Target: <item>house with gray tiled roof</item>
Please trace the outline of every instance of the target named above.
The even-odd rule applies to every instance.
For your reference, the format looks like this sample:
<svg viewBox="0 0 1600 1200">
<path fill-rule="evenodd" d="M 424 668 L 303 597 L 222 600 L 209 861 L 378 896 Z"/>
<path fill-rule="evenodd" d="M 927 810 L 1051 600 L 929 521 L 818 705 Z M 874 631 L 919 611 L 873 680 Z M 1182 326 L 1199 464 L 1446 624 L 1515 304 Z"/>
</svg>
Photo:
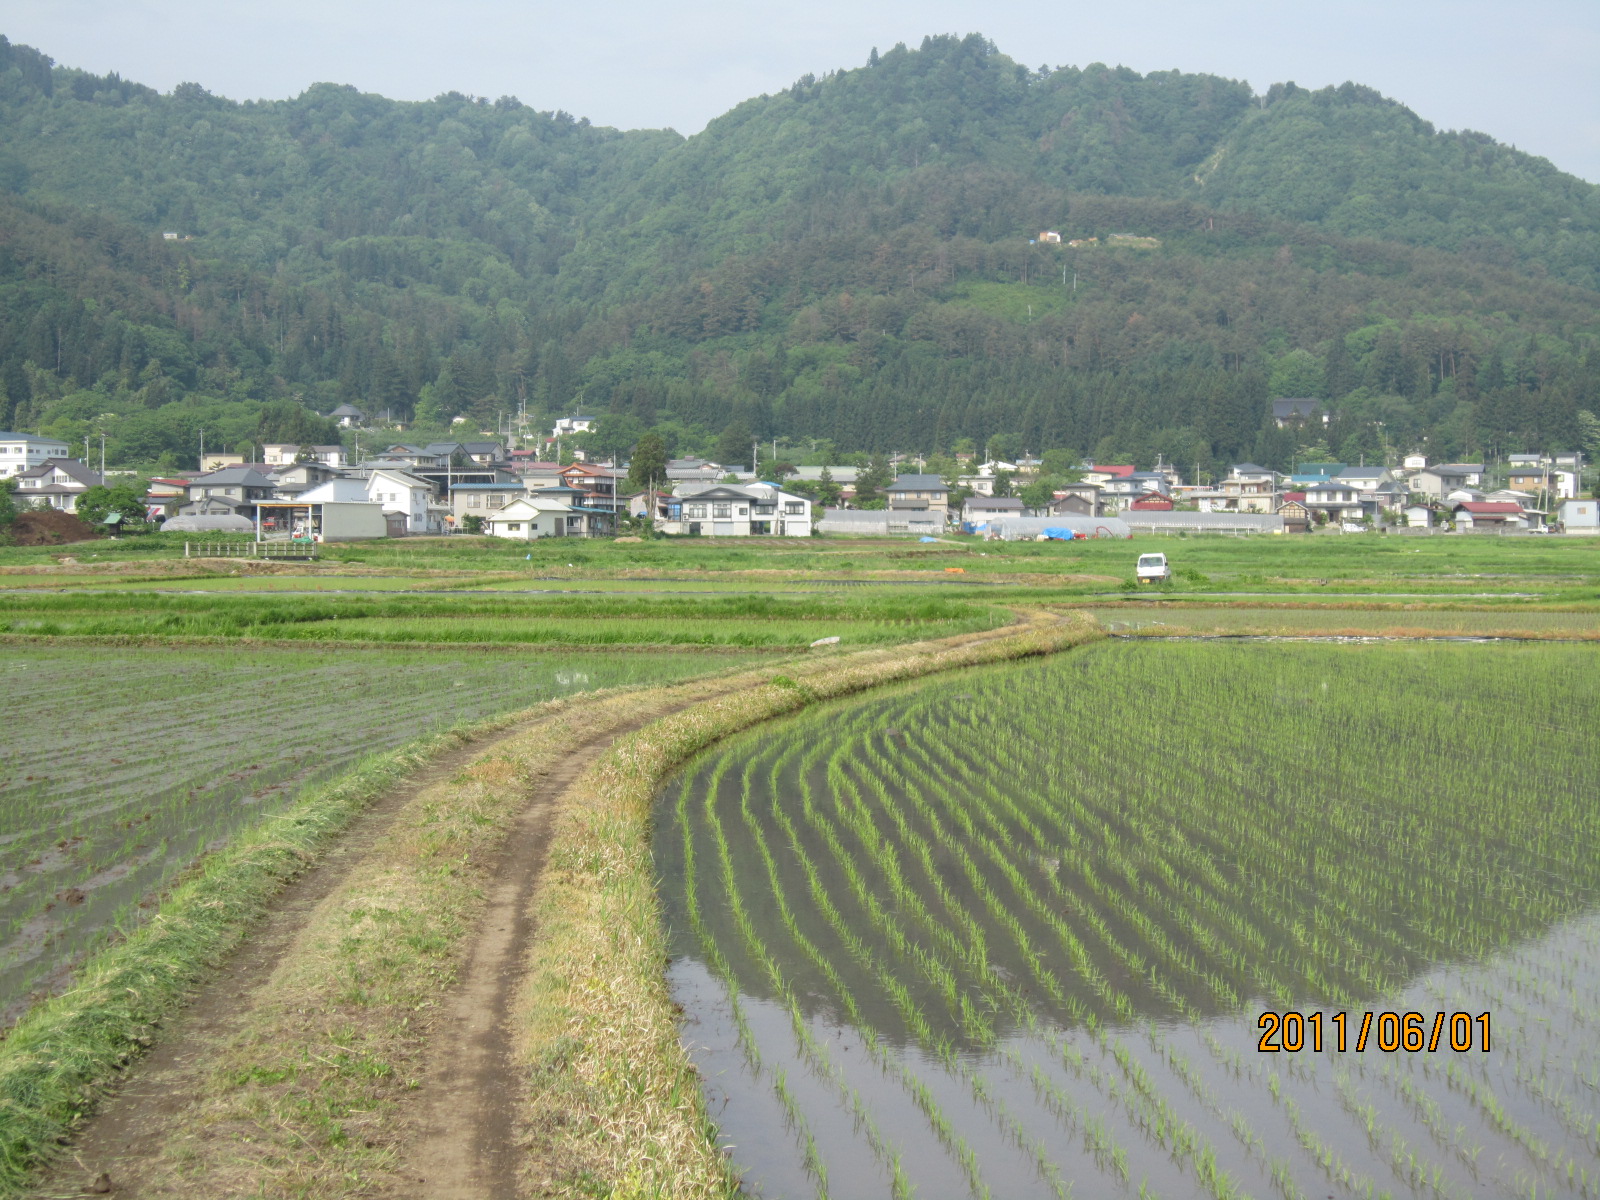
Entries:
<svg viewBox="0 0 1600 1200">
<path fill-rule="evenodd" d="M 14 477 L 17 481 L 16 503 L 46 504 L 63 512 L 74 512 L 78 496 L 90 487 L 103 485 L 103 477 L 75 459 L 53 458 L 17 473 Z"/>
<path fill-rule="evenodd" d="M 940 476 L 932 474 L 904 474 L 895 479 L 885 490 L 889 510 L 894 511 L 924 511 L 938 516 L 941 521 L 948 515 L 948 499 L 949 489 Z"/>
</svg>

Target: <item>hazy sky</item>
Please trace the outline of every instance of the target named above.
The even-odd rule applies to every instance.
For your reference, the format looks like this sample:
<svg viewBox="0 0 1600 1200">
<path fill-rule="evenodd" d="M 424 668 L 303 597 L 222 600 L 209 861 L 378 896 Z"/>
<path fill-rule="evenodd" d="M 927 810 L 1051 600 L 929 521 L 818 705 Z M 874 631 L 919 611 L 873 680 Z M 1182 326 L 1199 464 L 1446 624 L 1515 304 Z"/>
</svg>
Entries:
<svg viewBox="0 0 1600 1200">
<path fill-rule="evenodd" d="M 1025 0 L 986 5 L 963 0 L 745 0 L 606 0 L 559 4 L 495 0 L 7 0 L 0 7 L 0 33 L 43 50 L 64 64 L 123 75 L 165 91 L 190 79 L 234 99 L 289 97 L 318 81 L 347 83 L 394 98 L 421 99 L 452 90 L 493 98 L 504 95 L 623 128 L 670 126 L 688 135 L 743 99 L 783 88 L 803 74 L 861 65 L 872 46 L 917 45 L 925 34 L 980 32 L 1025 65 L 1123 64 L 1141 71 L 1176 68 L 1248 80 L 1259 91 L 1283 79 L 1311 88 L 1355 79 L 1401 101 L 1440 128 L 1475 128 L 1600 183 L 1600 0 L 1134 0 L 1086 5 Z"/>
</svg>

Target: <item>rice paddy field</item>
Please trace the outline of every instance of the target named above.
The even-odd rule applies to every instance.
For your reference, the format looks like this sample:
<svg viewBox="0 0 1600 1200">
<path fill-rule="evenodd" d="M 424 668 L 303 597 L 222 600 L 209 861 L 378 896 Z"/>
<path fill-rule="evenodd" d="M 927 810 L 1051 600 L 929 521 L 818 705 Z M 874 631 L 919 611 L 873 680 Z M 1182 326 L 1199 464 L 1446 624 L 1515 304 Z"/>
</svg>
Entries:
<svg viewBox="0 0 1600 1200">
<path fill-rule="evenodd" d="M 1376 609 L 1311 607 L 1299 608 L 1206 607 L 1189 604 L 1157 607 L 1143 604 L 1089 611 L 1113 633 L 1147 636 L 1235 635 L 1294 636 L 1342 636 L 1409 635 L 1429 637 L 1522 637 L 1585 640 L 1600 639 L 1600 611 L 1561 612 L 1524 609 L 1482 609 L 1404 608 Z"/>
<path fill-rule="evenodd" d="M 658 799 L 655 855 L 674 951 L 668 974 L 716 1121 L 751 1194 L 772 1196 L 1600 1197 L 1600 758 L 1595 745 L 1597 648 L 1584 644 L 1109 641 L 1034 663 L 976 670 L 814 710 L 723 743 L 690 764 Z"/>
<path fill-rule="evenodd" d="M 119 591 L 7 595 L 0 602 L 0 633 L 32 637 L 210 638 L 463 644 L 642 645 L 797 649 L 821 638 L 837 637 L 846 645 L 883 644 L 992 628 L 1011 620 L 1009 612 L 971 601 L 922 596 L 633 596 L 441 594 L 311 595 L 151 594 Z"/>
<path fill-rule="evenodd" d="M 64 970 L 111 931 L 137 924 L 149 901 L 200 855 L 266 815 L 284 808 L 300 789 L 332 778 L 362 760 L 427 734 L 522 708 L 562 694 L 683 678 L 746 661 L 736 654 L 541 652 L 502 656 L 429 649 L 351 650 L 169 646 L 153 650 L 40 643 L 6 648 L 8 697 L 0 780 L 0 1015 L 13 1018 L 36 990 L 58 984 Z"/>
</svg>

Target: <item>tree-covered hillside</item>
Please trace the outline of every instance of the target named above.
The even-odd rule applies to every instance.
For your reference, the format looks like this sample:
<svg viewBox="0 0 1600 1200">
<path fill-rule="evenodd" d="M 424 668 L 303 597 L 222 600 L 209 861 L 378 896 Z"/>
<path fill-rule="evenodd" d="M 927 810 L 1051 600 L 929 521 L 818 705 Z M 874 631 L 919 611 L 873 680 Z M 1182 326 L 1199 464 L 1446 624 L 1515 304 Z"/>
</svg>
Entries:
<svg viewBox="0 0 1600 1200">
<path fill-rule="evenodd" d="M 947 450 L 960 439 L 1015 433 L 1026 447 L 1206 464 L 1242 455 L 1287 461 L 1296 442 L 1265 419 L 1272 395 L 1321 395 L 1335 412 L 1328 450 L 1344 457 L 1423 442 L 1440 458 L 1577 444 L 1577 412 L 1600 402 L 1595 306 L 1600 269 L 1600 190 L 1477 134 L 1445 134 L 1364 88 L 1268 91 L 1209 76 L 1018 65 L 978 37 L 935 39 L 740 105 L 696 136 L 598 129 L 566 115 L 454 94 L 408 104 L 321 84 L 292 101 L 233 103 L 186 84 L 167 97 L 114 76 L 94 77 L 0 40 L 0 424 L 77 436 L 103 426 L 124 461 L 192 460 L 201 429 L 229 443 L 258 436 L 292 398 L 325 412 L 342 401 L 442 430 L 458 414 L 487 429 L 524 403 L 540 419 L 576 406 L 613 415 L 607 437 L 619 446 L 656 424 L 676 451 L 705 448 L 731 424 L 798 443 L 825 438 L 842 450 Z"/>
</svg>

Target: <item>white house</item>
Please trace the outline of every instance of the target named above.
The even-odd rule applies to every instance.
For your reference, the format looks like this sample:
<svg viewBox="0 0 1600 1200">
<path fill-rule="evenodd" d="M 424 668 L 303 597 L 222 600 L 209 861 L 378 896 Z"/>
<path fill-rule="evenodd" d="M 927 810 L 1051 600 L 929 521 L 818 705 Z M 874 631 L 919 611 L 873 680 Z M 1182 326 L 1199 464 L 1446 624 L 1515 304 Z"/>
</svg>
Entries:
<svg viewBox="0 0 1600 1200">
<path fill-rule="evenodd" d="M 404 515 L 407 534 L 437 534 L 443 532 L 443 510 L 433 504 L 434 486 L 426 480 L 400 470 L 376 469 L 366 481 L 365 499 L 380 503 L 385 514 L 396 513 Z"/>
<path fill-rule="evenodd" d="M 567 435 L 592 431 L 597 419 L 590 416 L 574 415 L 574 416 L 559 418 L 553 428 L 552 436 L 557 438 Z"/>
<path fill-rule="evenodd" d="M 720 536 L 810 536 L 812 529 L 812 503 L 808 498 L 785 492 L 775 484 L 760 483 L 743 486 L 715 485 L 664 499 L 665 520 L 658 519 L 657 524 L 664 532 Z"/>
<path fill-rule="evenodd" d="M 303 450 L 307 452 L 307 457 L 335 469 L 345 467 L 347 459 L 343 445 L 319 445 L 303 446 L 299 444 L 263 444 L 263 462 L 267 465 L 285 465 L 295 463 Z"/>
<path fill-rule="evenodd" d="M 62 440 L 9 432 L 0 432 L 0 478 L 9 478 L 52 459 L 67 460 L 70 453 L 68 444 Z"/>
<path fill-rule="evenodd" d="M 557 537 L 582 534 L 584 517 L 574 513 L 568 504 L 552 498 L 532 496 L 515 500 L 498 510 L 483 514 L 484 532 L 491 536 L 521 540 L 534 540 L 546 537 Z"/>
<path fill-rule="evenodd" d="M 65 512 L 74 512 L 78 496 L 90 487 L 104 484 L 103 477 L 76 460 L 62 458 L 47 460 L 39 465 L 20 472 L 15 476 L 17 489 L 15 494 L 16 502 L 43 503 Z"/>
</svg>

